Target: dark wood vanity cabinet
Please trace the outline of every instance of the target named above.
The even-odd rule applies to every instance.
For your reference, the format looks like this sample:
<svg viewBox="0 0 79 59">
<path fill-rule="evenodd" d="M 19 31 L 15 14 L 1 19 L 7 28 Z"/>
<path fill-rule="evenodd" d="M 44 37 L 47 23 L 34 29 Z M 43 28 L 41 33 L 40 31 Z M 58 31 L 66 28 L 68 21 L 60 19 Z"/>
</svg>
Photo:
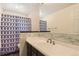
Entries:
<svg viewBox="0 0 79 59">
<path fill-rule="evenodd" d="M 45 56 L 43 54 L 36 49 L 31 45 L 28 43 L 27 44 L 27 56 Z"/>
</svg>

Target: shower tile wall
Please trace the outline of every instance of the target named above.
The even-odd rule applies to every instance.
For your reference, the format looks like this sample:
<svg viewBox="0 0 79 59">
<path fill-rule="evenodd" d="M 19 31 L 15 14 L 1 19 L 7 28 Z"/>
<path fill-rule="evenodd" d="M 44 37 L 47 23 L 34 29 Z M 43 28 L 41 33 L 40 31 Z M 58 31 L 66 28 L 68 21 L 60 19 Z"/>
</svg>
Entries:
<svg viewBox="0 0 79 59">
<path fill-rule="evenodd" d="M 47 22 L 42 20 L 40 20 L 40 31 L 47 31 Z"/>
<path fill-rule="evenodd" d="M 1 22 L 0 27 L 0 34 L 1 38 L 0 39 L 1 41 L 0 54 L 1 55 L 5 54 L 16 51 L 17 47 L 18 42 L 19 44 L 19 40 L 20 36 L 19 38 L 20 31 L 31 31 L 31 19 L 29 18 L 22 17 L 18 16 L 5 14 L 1 14 L 1 20 L 0 24 Z"/>
</svg>

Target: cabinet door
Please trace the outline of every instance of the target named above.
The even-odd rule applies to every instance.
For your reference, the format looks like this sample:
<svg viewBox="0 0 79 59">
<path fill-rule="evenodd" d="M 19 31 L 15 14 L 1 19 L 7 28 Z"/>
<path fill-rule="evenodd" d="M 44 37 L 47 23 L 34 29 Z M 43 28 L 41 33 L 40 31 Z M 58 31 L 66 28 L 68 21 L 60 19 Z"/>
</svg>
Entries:
<svg viewBox="0 0 79 59">
<path fill-rule="evenodd" d="M 32 52 L 31 54 L 31 47 L 27 42 L 27 56 L 31 56 Z"/>
<path fill-rule="evenodd" d="M 33 47 L 31 48 L 32 50 L 32 54 L 31 55 L 33 56 L 37 56 L 38 55 L 38 51 Z"/>
<path fill-rule="evenodd" d="M 27 56 L 45 56 L 43 54 L 38 51 L 38 50 L 33 47 L 28 43 L 27 44 Z"/>
<path fill-rule="evenodd" d="M 38 56 L 45 56 L 40 52 L 38 51 Z"/>
</svg>

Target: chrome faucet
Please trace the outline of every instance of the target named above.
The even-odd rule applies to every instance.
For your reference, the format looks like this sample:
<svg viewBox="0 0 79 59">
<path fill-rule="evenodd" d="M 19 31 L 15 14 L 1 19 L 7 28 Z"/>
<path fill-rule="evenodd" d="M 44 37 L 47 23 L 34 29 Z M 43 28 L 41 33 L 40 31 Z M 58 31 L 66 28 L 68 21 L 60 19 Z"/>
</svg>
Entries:
<svg viewBox="0 0 79 59">
<path fill-rule="evenodd" d="M 47 42 L 47 43 L 51 43 L 49 44 L 53 43 L 53 45 L 55 45 L 55 41 L 52 41 L 52 39 L 48 39 Z"/>
<path fill-rule="evenodd" d="M 47 42 L 48 44 L 50 41 L 50 45 L 52 43 L 52 39 L 48 39 Z"/>
</svg>

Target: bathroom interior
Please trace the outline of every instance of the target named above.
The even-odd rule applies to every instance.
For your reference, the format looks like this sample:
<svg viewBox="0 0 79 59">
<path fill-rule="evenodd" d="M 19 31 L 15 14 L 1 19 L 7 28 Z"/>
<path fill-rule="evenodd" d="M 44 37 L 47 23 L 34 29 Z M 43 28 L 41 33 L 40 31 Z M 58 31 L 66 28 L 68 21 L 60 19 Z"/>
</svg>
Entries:
<svg viewBox="0 0 79 59">
<path fill-rule="evenodd" d="M 79 19 L 78 21 L 79 17 L 79 3 L 0 3 L 0 56 L 79 56 Z"/>
</svg>

